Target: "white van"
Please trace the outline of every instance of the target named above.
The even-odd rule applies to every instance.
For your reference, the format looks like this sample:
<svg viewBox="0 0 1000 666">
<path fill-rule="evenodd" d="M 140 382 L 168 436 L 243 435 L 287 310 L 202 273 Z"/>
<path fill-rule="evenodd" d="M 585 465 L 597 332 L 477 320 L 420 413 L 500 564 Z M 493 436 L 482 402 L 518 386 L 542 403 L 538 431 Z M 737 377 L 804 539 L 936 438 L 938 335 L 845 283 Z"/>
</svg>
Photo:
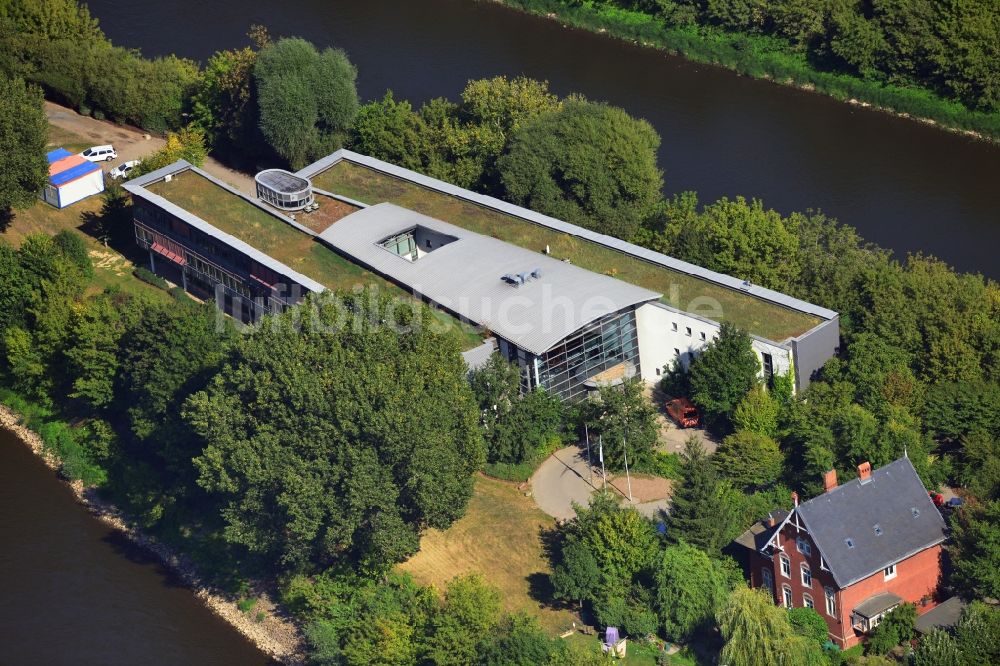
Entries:
<svg viewBox="0 0 1000 666">
<path fill-rule="evenodd" d="M 111 161 L 117 158 L 117 154 L 112 145 L 103 145 L 101 146 L 93 146 L 83 151 L 80 155 L 86 159 L 93 162 L 106 161 Z"/>
</svg>

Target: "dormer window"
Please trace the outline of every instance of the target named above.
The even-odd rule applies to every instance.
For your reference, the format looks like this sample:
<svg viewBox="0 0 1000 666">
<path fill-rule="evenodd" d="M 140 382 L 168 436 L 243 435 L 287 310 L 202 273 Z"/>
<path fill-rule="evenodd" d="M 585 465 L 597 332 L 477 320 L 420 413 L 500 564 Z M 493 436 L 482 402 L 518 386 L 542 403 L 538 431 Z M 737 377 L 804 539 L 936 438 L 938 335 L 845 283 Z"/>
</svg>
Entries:
<svg viewBox="0 0 1000 666">
<path fill-rule="evenodd" d="M 854 549 L 854 543 L 852 539 L 847 537 L 844 541 L 846 546 L 850 549 Z"/>
</svg>

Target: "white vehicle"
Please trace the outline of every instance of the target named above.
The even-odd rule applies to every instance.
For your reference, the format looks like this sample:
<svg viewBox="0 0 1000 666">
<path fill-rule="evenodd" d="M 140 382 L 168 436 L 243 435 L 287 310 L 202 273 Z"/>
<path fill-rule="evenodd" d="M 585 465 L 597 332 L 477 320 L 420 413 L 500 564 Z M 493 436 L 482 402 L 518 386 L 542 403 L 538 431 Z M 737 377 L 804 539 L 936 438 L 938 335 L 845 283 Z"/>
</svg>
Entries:
<svg viewBox="0 0 1000 666">
<path fill-rule="evenodd" d="M 140 163 L 140 160 L 131 160 L 117 166 L 109 171 L 109 175 L 111 179 L 116 180 L 124 178 L 127 178 Z"/>
<path fill-rule="evenodd" d="M 117 154 L 112 145 L 102 145 L 100 146 L 93 146 L 83 151 L 80 155 L 86 159 L 93 162 L 106 161 L 111 161 L 117 158 Z"/>
</svg>

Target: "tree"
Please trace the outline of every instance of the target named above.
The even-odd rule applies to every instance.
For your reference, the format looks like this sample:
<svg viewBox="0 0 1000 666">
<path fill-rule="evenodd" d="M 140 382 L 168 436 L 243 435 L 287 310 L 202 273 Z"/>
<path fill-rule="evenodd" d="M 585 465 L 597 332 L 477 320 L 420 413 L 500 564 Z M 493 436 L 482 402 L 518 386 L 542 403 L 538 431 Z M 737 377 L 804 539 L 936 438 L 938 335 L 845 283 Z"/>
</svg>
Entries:
<svg viewBox="0 0 1000 666">
<path fill-rule="evenodd" d="M 788 610 L 788 618 L 794 632 L 799 635 L 821 646 L 829 640 L 829 630 L 825 620 L 815 609 L 806 607 L 796 607 Z"/>
<path fill-rule="evenodd" d="M 769 593 L 763 590 L 740 587 L 734 590 L 715 616 L 725 644 L 720 655 L 720 662 L 735 666 L 769 666 L 775 664 L 790 666 L 821 663 L 822 657 L 819 646 L 808 639 L 795 635 L 785 609 L 775 605 Z"/>
<path fill-rule="evenodd" d="M 666 548 L 656 570 L 656 597 L 658 614 L 666 636 L 671 640 L 686 642 L 697 632 L 707 628 L 713 622 L 716 610 L 725 600 L 731 588 L 722 570 L 701 550 L 682 542 Z"/>
<path fill-rule="evenodd" d="M 431 145 L 428 127 L 419 113 L 413 109 L 409 101 L 404 100 L 397 102 L 391 90 L 386 92 L 382 99 L 373 101 L 361 106 L 355 119 L 351 130 L 350 145 L 353 150 L 421 173 L 427 173 L 431 155 L 435 148 Z"/>
<path fill-rule="evenodd" d="M 729 519 L 720 497 L 720 488 L 716 468 L 711 464 L 700 440 L 694 437 L 687 439 L 681 465 L 681 482 L 674 492 L 667 524 L 667 537 L 673 543 L 686 542 L 701 549 L 710 555 L 714 555 L 723 547 Z"/>
<path fill-rule="evenodd" d="M 553 573 L 551 577 L 558 598 L 575 601 L 604 601 L 615 597 L 624 598 L 636 576 L 648 571 L 653 564 L 658 548 L 659 538 L 651 522 L 631 507 L 623 508 L 615 498 L 605 493 L 592 495 L 589 507 L 574 506 L 577 516 L 563 527 L 561 544 L 553 551 Z"/>
<path fill-rule="evenodd" d="M 556 652 L 560 642 L 549 637 L 540 626 L 536 618 L 523 613 L 506 615 L 488 636 L 481 640 L 477 649 L 478 657 L 477 663 L 483 666 L 526 666 L 538 664 L 547 664 Z"/>
<path fill-rule="evenodd" d="M 1000 662 L 1000 609 L 980 601 L 972 601 L 963 611 L 955 630 L 955 636 L 961 659 L 962 666 L 975 666 L 981 664 L 992 664 Z"/>
<path fill-rule="evenodd" d="M 127 177 L 132 178 L 160 169 L 182 159 L 196 166 L 202 166 L 208 154 L 205 144 L 205 136 L 203 130 L 192 125 L 181 129 L 177 132 L 168 132 L 166 141 L 164 146 L 145 158 Z M 107 195 L 106 202 L 113 200 L 113 195 Z"/>
<path fill-rule="evenodd" d="M 652 464 L 659 433 L 655 410 L 644 392 L 645 386 L 641 379 L 626 379 L 622 384 L 614 386 L 601 386 L 597 399 L 585 402 L 581 407 L 581 420 L 587 425 L 591 441 L 602 440 L 605 465 L 609 468 L 620 470 L 625 468 L 625 454 L 627 449 L 628 463 L 632 469 L 648 468 Z"/>
<path fill-rule="evenodd" d="M 0 150 L 5 155 L 3 168 L 0 172 L 0 216 L 8 214 L 11 208 L 27 208 L 37 201 L 39 192 L 47 181 L 48 173 L 45 151 L 47 140 L 47 122 L 44 113 L 42 91 L 36 87 L 27 85 L 20 79 L 0 77 Z"/>
<path fill-rule="evenodd" d="M 209 386 L 189 399 L 183 414 L 205 447 L 196 461 L 200 485 L 222 504 L 226 539 L 251 551 L 276 568 L 307 571 L 349 561 L 367 573 L 380 573 L 413 554 L 418 548 L 420 531 L 427 527 L 443 529 L 463 514 L 473 487 L 472 473 L 482 465 L 484 454 L 475 405 L 466 377 L 466 368 L 453 341 L 433 331 L 428 309 L 365 290 L 357 293 L 316 295 L 241 338 Z"/>
<path fill-rule="evenodd" d="M 572 536 L 567 536 L 560 549 L 560 559 L 553 567 L 550 576 L 556 598 L 576 602 L 581 608 L 584 600 L 593 601 L 601 581 L 601 570 L 595 557 L 585 542 Z"/>
<path fill-rule="evenodd" d="M 707 345 L 690 367 L 690 380 L 692 391 L 692 399 L 703 411 L 709 425 L 715 430 L 722 432 L 730 431 L 732 415 L 738 404 L 757 383 L 760 364 L 752 348 L 749 334 L 729 323 L 723 321 L 718 337 Z"/>
<path fill-rule="evenodd" d="M 499 354 L 494 354 L 485 366 L 470 374 L 470 383 L 480 409 L 480 420 L 487 446 L 487 461 L 492 462 L 520 463 L 545 447 L 553 438 L 558 436 L 562 423 L 562 402 L 538 388 L 521 396 L 520 387 L 520 372 L 517 365 L 510 363 Z"/>
<path fill-rule="evenodd" d="M 936 628 L 922 637 L 918 646 L 913 655 L 913 666 L 962 666 L 962 658 L 956 641 L 948 632 Z"/>
<path fill-rule="evenodd" d="M 796 232 L 797 217 L 783 218 L 777 211 L 765 209 L 760 200 L 748 201 L 741 197 L 731 200 L 724 198 L 697 210 L 698 202 L 695 192 L 686 192 L 675 196 L 664 206 L 661 236 L 657 241 L 664 244 L 663 250 L 690 262 L 774 289 L 786 290 L 798 280 L 800 270 L 799 257 L 799 242 Z"/>
<path fill-rule="evenodd" d="M 748 431 L 741 430 L 725 438 L 713 456 L 712 461 L 721 475 L 729 479 L 739 488 L 768 485 L 776 481 L 781 473 L 784 459 L 776 441 L 767 436 Z"/>
<path fill-rule="evenodd" d="M 957 587 L 969 596 L 976 598 L 1000 598 L 1000 501 L 991 501 L 978 505 L 965 505 L 953 514 L 951 521 L 953 545 L 951 549 L 954 571 L 953 578 Z"/>
<path fill-rule="evenodd" d="M 735 429 L 749 431 L 755 434 L 771 438 L 776 437 L 778 426 L 778 420 L 779 404 L 762 385 L 755 385 L 738 404 L 734 411 L 732 421 Z"/>
<path fill-rule="evenodd" d="M 327 48 L 320 52 L 310 42 L 297 38 L 286 38 L 269 44 L 259 51 L 254 68 L 254 77 L 257 85 L 260 129 L 269 145 L 296 170 L 309 162 L 342 146 L 357 111 L 358 103 L 355 81 L 357 72 L 343 51 Z"/>
<path fill-rule="evenodd" d="M 477 646 L 482 638 L 486 637 L 497 625 L 501 619 L 500 594 L 497 589 L 488 585 L 476 574 L 450 581 L 445 592 L 444 603 L 431 619 L 431 626 L 425 649 L 426 657 L 430 662 L 440 666 L 462 666 L 476 662 Z"/>
<path fill-rule="evenodd" d="M 209 58 L 200 74 L 191 102 L 194 121 L 205 133 L 211 145 L 224 144 L 231 148 L 240 147 L 240 143 L 250 139 L 256 124 L 256 109 L 252 76 L 258 51 L 248 46 L 240 49 L 218 51 Z"/>
<path fill-rule="evenodd" d="M 559 111 L 541 115 L 523 125 L 513 134 L 506 154 L 499 159 L 498 170 L 506 195 L 513 202 L 593 230 L 625 239 L 631 239 L 643 221 L 653 213 L 660 198 L 663 184 L 662 175 L 656 164 L 656 152 L 661 139 L 647 122 L 633 118 L 621 109 L 575 98 L 567 100 Z"/>
<path fill-rule="evenodd" d="M 911 639 L 915 632 L 916 608 L 914 604 L 904 603 L 885 614 L 882 620 L 870 636 L 865 648 L 867 654 L 884 655 L 896 646 Z"/>
</svg>

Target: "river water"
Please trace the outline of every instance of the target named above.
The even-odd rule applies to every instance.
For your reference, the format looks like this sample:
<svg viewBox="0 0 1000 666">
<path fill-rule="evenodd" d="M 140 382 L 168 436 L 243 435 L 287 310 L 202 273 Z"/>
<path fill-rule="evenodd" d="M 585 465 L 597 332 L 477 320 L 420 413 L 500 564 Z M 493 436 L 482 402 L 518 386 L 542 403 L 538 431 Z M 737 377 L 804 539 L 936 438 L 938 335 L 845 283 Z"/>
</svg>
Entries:
<svg viewBox="0 0 1000 666">
<path fill-rule="evenodd" d="M 113 42 L 140 49 L 149 56 L 171 53 L 202 60 L 216 50 L 246 44 L 245 33 L 251 23 L 266 24 L 274 36 L 302 36 L 317 44 L 342 46 L 359 69 L 358 88 L 364 99 L 379 98 L 388 87 L 416 103 L 439 95 L 455 99 L 468 79 L 503 74 L 546 79 L 557 93 L 581 92 L 592 99 L 609 101 L 649 120 L 664 139 L 660 153 L 668 193 L 695 189 L 705 201 L 736 195 L 759 198 L 782 212 L 817 208 L 858 228 L 865 238 L 903 254 L 918 251 L 936 255 L 958 268 L 1000 278 L 1000 147 L 805 92 L 746 78 L 583 31 L 565 29 L 556 22 L 524 15 L 492 3 L 469 0 L 218 0 L 208 3 L 201 0 L 88 0 L 89 7 Z"/>
<path fill-rule="evenodd" d="M 72 492 L 11 433 L 0 428 L 0 664 L 24 666 L 39 665 L 125 665 L 164 666 L 205 664 L 262 666 L 273 662 L 233 629 L 210 612 L 157 561 L 130 544 L 126 539 L 97 520 L 76 502 Z"/>
</svg>

